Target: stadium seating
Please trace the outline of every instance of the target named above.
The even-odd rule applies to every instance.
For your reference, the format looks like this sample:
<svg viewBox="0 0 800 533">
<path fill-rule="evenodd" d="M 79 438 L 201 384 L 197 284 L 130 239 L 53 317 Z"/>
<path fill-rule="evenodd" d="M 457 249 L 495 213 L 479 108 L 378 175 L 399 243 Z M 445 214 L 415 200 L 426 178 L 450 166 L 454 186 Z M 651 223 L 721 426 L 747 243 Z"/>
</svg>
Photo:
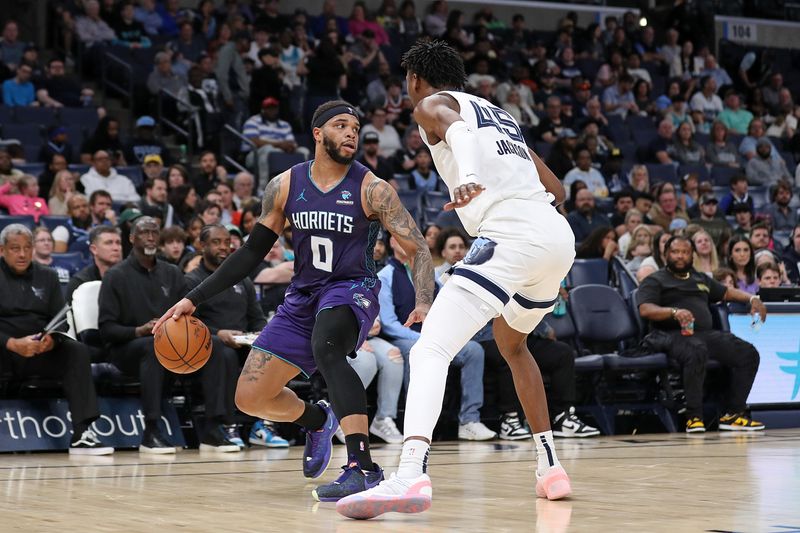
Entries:
<svg viewBox="0 0 800 533">
<path fill-rule="evenodd" d="M 53 215 L 44 215 L 40 217 L 40 224 L 48 228 L 51 232 L 57 227 L 65 224 L 69 220 L 69 216 Z"/>
<path fill-rule="evenodd" d="M 576 259 L 572 267 L 567 275 L 567 286 L 572 287 L 589 284 L 598 284 L 607 285 L 609 281 L 609 263 L 605 259 L 600 258 L 596 259 Z"/>
<path fill-rule="evenodd" d="M 33 230 L 35 226 L 35 222 L 33 216 L 27 215 L 0 215 L 0 230 L 11 224 L 21 224 Z"/>
<path fill-rule="evenodd" d="M 268 161 L 271 177 L 281 173 L 295 165 L 301 163 L 305 160 L 304 156 L 298 153 L 294 153 L 290 154 L 279 151 L 274 151 L 269 154 Z"/>
</svg>

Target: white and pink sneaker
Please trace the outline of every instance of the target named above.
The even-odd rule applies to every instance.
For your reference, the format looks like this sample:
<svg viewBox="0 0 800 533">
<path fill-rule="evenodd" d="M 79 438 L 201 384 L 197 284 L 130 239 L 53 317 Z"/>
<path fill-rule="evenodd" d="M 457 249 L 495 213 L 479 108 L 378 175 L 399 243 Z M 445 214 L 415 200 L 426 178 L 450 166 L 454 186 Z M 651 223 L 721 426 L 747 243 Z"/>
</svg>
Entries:
<svg viewBox="0 0 800 533">
<path fill-rule="evenodd" d="M 546 473 L 540 476 L 538 472 L 536 474 L 536 496 L 542 498 L 546 498 L 549 500 L 556 500 L 564 498 L 570 495 L 572 491 L 569 478 L 562 466 L 557 466 L 548 469 Z"/>
<path fill-rule="evenodd" d="M 357 519 L 370 519 L 388 512 L 413 513 L 420 513 L 430 508 L 432 500 L 432 487 L 430 478 L 427 474 L 423 474 L 416 478 L 410 479 L 399 478 L 393 473 L 389 479 L 382 482 L 377 486 L 362 492 L 348 496 L 338 501 L 336 507 L 337 512 L 346 517 Z"/>
</svg>

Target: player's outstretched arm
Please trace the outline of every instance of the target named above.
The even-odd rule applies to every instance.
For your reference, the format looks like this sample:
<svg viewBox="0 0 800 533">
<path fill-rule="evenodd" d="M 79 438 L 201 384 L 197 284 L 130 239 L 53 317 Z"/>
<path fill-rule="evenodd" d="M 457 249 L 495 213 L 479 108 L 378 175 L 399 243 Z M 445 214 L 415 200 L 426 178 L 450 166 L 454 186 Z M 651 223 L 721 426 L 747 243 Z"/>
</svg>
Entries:
<svg viewBox="0 0 800 533">
<path fill-rule="evenodd" d="M 405 326 L 409 326 L 414 323 L 423 321 L 433 301 L 435 281 L 432 259 L 426 242 L 410 213 L 406 210 L 393 187 L 383 180 L 373 176 L 371 181 L 366 186 L 366 202 L 369 214 L 377 216 L 386 230 L 390 232 L 398 242 L 408 257 L 412 259 L 412 277 L 416 292 L 416 307 L 409 316 Z"/>
<path fill-rule="evenodd" d="M 193 313 L 197 305 L 241 281 L 254 269 L 269 251 L 278 238 L 278 234 L 283 230 L 285 221 L 284 207 L 288 188 L 290 172 L 288 171 L 270 180 L 265 189 L 262 202 L 262 215 L 250 234 L 247 242 L 222 263 L 216 271 L 191 291 L 180 301 L 164 313 L 152 330 L 157 330 L 163 322 L 170 318 L 177 320 L 181 315 Z"/>
</svg>

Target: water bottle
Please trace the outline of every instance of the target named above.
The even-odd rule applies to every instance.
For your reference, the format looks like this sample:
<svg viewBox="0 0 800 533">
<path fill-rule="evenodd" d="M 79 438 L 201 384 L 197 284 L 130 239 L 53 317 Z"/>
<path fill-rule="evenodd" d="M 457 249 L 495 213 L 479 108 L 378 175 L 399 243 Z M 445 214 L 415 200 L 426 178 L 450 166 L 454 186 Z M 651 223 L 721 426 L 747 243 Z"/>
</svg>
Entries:
<svg viewBox="0 0 800 533">
<path fill-rule="evenodd" d="M 179 161 L 182 165 L 187 166 L 188 164 L 187 146 L 185 144 L 181 144 L 179 148 L 180 152 Z"/>
<path fill-rule="evenodd" d="M 566 301 L 559 291 L 554 308 L 552 313 L 554 317 L 560 317 L 565 315 L 567 311 Z M 562 289 L 566 287 L 566 280 L 562 280 L 561 285 Z"/>
</svg>

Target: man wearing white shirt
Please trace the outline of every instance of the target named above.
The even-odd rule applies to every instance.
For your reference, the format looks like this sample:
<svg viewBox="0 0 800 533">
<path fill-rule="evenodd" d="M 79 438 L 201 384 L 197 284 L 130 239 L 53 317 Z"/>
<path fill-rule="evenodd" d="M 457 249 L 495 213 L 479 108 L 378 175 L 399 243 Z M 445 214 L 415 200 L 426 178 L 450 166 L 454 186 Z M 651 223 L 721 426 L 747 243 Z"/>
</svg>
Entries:
<svg viewBox="0 0 800 533">
<path fill-rule="evenodd" d="M 111 194 L 114 201 L 122 203 L 133 202 L 139 202 L 140 197 L 130 179 L 125 176 L 118 174 L 116 170 L 111 166 L 111 160 L 107 151 L 99 150 L 93 156 L 93 165 L 87 173 L 81 176 L 80 180 L 85 190 L 85 194 L 90 196 L 95 190 L 104 190 Z"/>
<path fill-rule="evenodd" d="M 589 191 L 596 197 L 603 198 L 607 197 L 609 193 L 605 179 L 599 171 L 591 166 L 591 152 L 586 146 L 582 146 L 576 149 L 576 162 L 577 166 L 571 170 L 566 174 L 563 182 L 564 186 L 567 191 L 572 183 L 579 180 L 585 182 Z"/>
<path fill-rule="evenodd" d="M 693 95 L 690 101 L 690 108 L 693 110 L 701 110 L 708 121 L 713 121 L 723 109 L 722 99 L 716 94 L 717 84 L 713 76 L 708 76 L 702 79 L 702 89 Z"/>
<path fill-rule="evenodd" d="M 392 125 L 387 123 L 387 113 L 384 108 L 378 107 L 373 110 L 370 124 L 365 125 L 361 130 L 361 139 L 368 132 L 372 131 L 377 133 L 379 137 L 380 155 L 385 158 L 392 158 L 398 151 L 403 149 L 402 142 L 397 131 Z"/>
</svg>

